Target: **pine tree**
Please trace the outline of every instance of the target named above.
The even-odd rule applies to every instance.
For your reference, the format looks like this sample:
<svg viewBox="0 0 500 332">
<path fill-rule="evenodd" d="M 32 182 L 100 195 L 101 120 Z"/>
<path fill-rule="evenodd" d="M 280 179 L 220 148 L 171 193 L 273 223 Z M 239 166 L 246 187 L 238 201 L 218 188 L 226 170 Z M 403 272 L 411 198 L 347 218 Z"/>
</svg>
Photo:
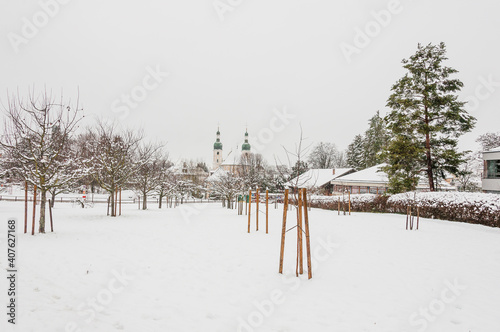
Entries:
<svg viewBox="0 0 500 332">
<path fill-rule="evenodd" d="M 413 167 L 411 174 L 423 168 L 427 176 L 430 191 L 435 191 L 438 176 L 446 172 L 457 174 L 460 165 L 463 161 L 464 153 L 456 151 L 458 137 L 471 130 L 475 123 L 475 118 L 468 114 L 464 108 L 465 102 L 459 101 L 457 96 L 464 84 L 459 80 L 450 77 L 458 71 L 443 65 L 443 61 L 447 60 L 445 43 L 441 43 L 436 46 L 431 44 L 424 46 L 419 44 L 417 52 L 409 58 L 402 61 L 407 72 L 404 76 L 393 85 L 391 94 L 386 105 L 392 109 L 386 119 L 391 135 L 395 137 L 395 142 L 407 142 L 402 136 L 409 136 L 417 142 L 423 146 L 422 157 L 418 156 L 417 160 L 425 161 Z M 404 160 L 421 149 L 411 150 L 402 149 L 399 145 L 392 144 L 388 149 L 390 160 Z M 390 166 L 397 167 L 397 163 Z"/>
<path fill-rule="evenodd" d="M 384 160 L 382 153 L 388 142 L 389 137 L 387 131 L 386 125 L 384 119 L 380 115 L 378 110 L 375 115 L 369 120 L 369 129 L 365 132 L 364 143 L 364 163 L 366 168 L 381 164 Z"/>
<path fill-rule="evenodd" d="M 366 163 L 364 158 L 365 154 L 364 147 L 365 149 L 364 141 L 364 137 L 358 133 L 355 137 L 352 143 L 348 146 L 346 154 L 347 163 L 348 167 L 355 168 L 353 169 L 360 170 L 366 168 Z"/>
</svg>

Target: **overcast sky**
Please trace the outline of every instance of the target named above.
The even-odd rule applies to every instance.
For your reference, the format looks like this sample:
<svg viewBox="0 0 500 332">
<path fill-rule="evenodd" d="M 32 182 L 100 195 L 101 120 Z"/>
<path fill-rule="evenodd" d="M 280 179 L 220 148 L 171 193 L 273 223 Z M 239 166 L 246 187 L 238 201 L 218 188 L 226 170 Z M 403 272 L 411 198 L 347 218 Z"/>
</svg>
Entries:
<svg viewBox="0 0 500 332">
<path fill-rule="evenodd" d="M 247 124 L 251 142 L 272 163 L 274 154 L 281 153 L 283 145 L 292 148 L 298 137 L 300 123 L 309 143 L 332 142 L 344 150 L 355 135 L 366 131 L 368 119 L 379 109 L 384 115 L 387 111 L 385 106 L 392 84 L 403 75 L 401 60 L 413 54 L 418 44 L 446 42 L 448 49 L 449 65 L 460 71 L 457 76 L 465 83 L 461 98 L 471 100 L 468 110 L 478 119 L 476 129 L 462 138 L 462 148 L 476 148 L 475 138 L 484 132 L 499 131 L 500 81 L 500 3 L 496 1 L 454 1 L 302 0 L 167 0 L 117 1 L 71 0 L 13 1 L 1 0 L 0 23 L 0 98 L 4 103 L 8 90 L 26 92 L 33 83 L 39 92 L 45 86 L 56 94 L 63 90 L 66 98 L 75 98 L 79 87 L 81 104 L 84 108 L 87 120 L 97 117 L 117 120 L 125 126 L 143 128 L 149 138 L 166 142 L 172 158 L 202 158 L 211 165 L 216 130 L 219 122 L 225 155 L 232 148 L 240 147 Z"/>
</svg>

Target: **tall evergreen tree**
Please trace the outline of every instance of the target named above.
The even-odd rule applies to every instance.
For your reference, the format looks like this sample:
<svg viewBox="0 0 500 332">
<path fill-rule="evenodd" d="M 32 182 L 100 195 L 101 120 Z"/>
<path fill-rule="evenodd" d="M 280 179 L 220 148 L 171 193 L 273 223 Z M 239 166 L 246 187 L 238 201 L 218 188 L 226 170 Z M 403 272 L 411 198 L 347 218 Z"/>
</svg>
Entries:
<svg viewBox="0 0 500 332">
<path fill-rule="evenodd" d="M 365 132 L 364 143 L 364 159 L 365 167 L 371 167 L 379 164 L 383 162 L 384 160 L 382 153 L 388 142 L 388 135 L 386 125 L 384 119 L 380 115 L 378 110 L 375 115 L 369 120 L 369 129 Z"/>
<path fill-rule="evenodd" d="M 358 133 L 355 137 L 352 143 L 348 147 L 346 152 L 347 166 L 355 169 L 360 170 L 366 168 L 366 163 L 364 157 L 365 157 L 364 146 L 364 137 Z"/>
<path fill-rule="evenodd" d="M 475 123 L 475 118 L 467 113 L 464 108 L 465 102 L 459 101 L 457 95 L 463 86 L 461 80 L 450 77 L 458 71 L 450 67 L 444 66 L 443 62 L 447 60 L 445 43 L 441 43 L 437 46 L 430 44 L 426 46 L 419 45 L 416 53 L 409 58 L 402 61 L 407 72 L 402 78 L 395 83 L 391 89 L 392 93 L 386 105 L 392 109 L 386 118 L 389 128 L 396 141 L 405 141 L 401 136 L 407 135 L 416 139 L 423 147 L 423 165 L 414 165 L 413 173 L 423 167 L 427 176 L 430 190 L 434 191 L 436 187 L 437 176 L 446 171 L 456 175 L 465 155 L 456 149 L 459 137 L 472 129 Z M 390 159 L 394 158 L 393 154 L 400 155 L 395 159 L 405 159 L 407 154 L 418 152 L 401 149 L 396 145 L 391 145 L 388 149 Z M 395 168 L 397 163 L 390 166 Z"/>
</svg>

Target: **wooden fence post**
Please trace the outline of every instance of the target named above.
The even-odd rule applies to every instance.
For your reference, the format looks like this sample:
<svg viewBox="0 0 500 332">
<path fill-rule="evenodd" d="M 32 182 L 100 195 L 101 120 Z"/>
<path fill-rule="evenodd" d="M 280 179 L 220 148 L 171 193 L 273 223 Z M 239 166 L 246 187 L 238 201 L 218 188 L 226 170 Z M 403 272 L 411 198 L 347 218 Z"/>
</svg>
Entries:
<svg viewBox="0 0 500 332">
<path fill-rule="evenodd" d="M 349 196 L 348 194 L 349 202 L 349 215 L 351 215 L 351 194 L 349 190 Z"/>
<path fill-rule="evenodd" d="M 251 215 L 251 208 L 252 192 L 250 188 L 249 192 L 248 207 L 248 233 L 250 233 L 250 229 Z"/>
<path fill-rule="evenodd" d="M 27 231 L 27 227 L 28 209 L 28 183 L 29 182 L 25 181 L 25 207 L 24 224 L 24 232 L 26 235 Z"/>
<path fill-rule="evenodd" d="M 296 271 L 297 277 L 298 275 L 299 274 L 303 274 L 303 254 L 302 231 L 302 215 L 303 211 L 302 202 L 302 198 L 303 190 L 298 188 L 297 214 L 297 244 L 298 264 L 297 263 L 298 274 Z"/>
<path fill-rule="evenodd" d="M 259 193 L 259 189 L 257 186 L 256 193 L 256 231 L 260 230 L 259 229 L 259 213 L 260 215 L 259 206 L 259 202 L 260 198 Z"/>
<path fill-rule="evenodd" d="M 269 195 L 269 191 L 270 190 L 266 189 L 266 234 L 268 234 L 268 211 Z"/>
<path fill-rule="evenodd" d="M 35 229 L 35 224 L 36 206 L 36 201 L 37 187 L 38 186 L 34 185 L 33 206 L 33 211 L 32 228 L 32 235 L 34 235 Z"/>
<path fill-rule="evenodd" d="M 114 215 L 116 218 L 117 214 L 118 200 L 118 188 L 115 187 L 115 192 L 114 209 Z"/>
<path fill-rule="evenodd" d="M 417 221 L 416 230 L 418 230 L 419 224 L 419 206 L 417 206 Z"/>
<path fill-rule="evenodd" d="M 122 201 L 122 189 L 120 186 L 119 193 L 119 214 L 121 217 Z"/>
<path fill-rule="evenodd" d="M 279 273 L 282 274 L 283 272 L 284 249 L 285 244 L 286 224 L 287 215 L 288 209 L 288 199 L 289 189 L 285 189 L 284 200 L 283 218 L 282 225 L 282 234 L 281 241 L 280 256 L 279 269 Z"/>
<path fill-rule="evenodd" d="M 303 190 L 304 199 L 303 197 L 304 205 L 304 222 L 305 226 L 306 242 L 307 262 L 308 268 L 308 279 L 312 279 L 312 273 L 311 254 L 310 243 L 309 228 L 308 209 L 307 196 L 307 192 L 305 188 Z"/>
</svg>

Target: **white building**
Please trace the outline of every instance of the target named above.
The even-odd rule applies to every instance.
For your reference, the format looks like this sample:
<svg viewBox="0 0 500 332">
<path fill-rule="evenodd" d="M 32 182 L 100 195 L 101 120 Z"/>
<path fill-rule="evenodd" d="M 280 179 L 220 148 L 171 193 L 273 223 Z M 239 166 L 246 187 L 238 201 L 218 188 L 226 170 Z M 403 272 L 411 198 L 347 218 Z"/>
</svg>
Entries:
<svg viewBox="0 0 500 332">
<path fill-rule="evenodd" d="M 331 181 L 337 178 L 354 172 L 354 168 L 337 168 L 335 169 L 311 169 L 286 183 L 285 185 L 293 189 L 301 188 L 305 188 L 309 190 L 320 190 L 327 194 L 332 194 L 332 188 Z"/>
<path fill-rule="evenodd" d="M 482 183 L 482 188 L 484 192 L 491 193 L 500 193 L 500 147 L 498 147 L 487 151 L 483 152 L 484 168 Z"/>
</svg>

